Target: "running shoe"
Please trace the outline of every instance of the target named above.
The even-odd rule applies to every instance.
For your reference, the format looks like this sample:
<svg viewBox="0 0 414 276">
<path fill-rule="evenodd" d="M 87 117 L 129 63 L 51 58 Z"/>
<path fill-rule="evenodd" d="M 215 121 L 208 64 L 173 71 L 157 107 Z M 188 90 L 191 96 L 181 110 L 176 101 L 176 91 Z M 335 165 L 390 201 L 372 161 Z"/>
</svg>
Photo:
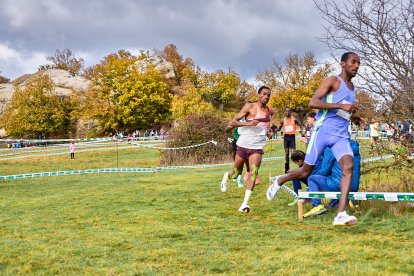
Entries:
<svg viewBox="0 0 414 276">
<path fill-rule="evenodd" d="M 221 184 L 221 190 L 222 192 L 226 192 L 227 190 L 228 174 L 228 172 L 226 172 L 225 174 L 224 172 L 223 178 Z"/>
<path fill-rule="evenodd" d="M 345 211 L 340 214 L 338 213 L 336 217 L 334 218 L 333 225 L 355 225 L 357 220 L 355 216 L 349 216 Z"/>
<path fill-rule="evenodd" d="M 271 185 L 268 189 L 266 195 L 268 200 L 270 201 L 274 199 L 276 195 L 280 188 L 280 187 L 277 182 L 278 178 L 282 177 L 281 176 L 280 174 L 280 176 L 276 176 L 274 180 L 272 180 L 272 184 Z"/>
<path fill-rule="evenodd" d="M 323 206 L 325 205 L 319 205 L 313 208 L 303 216 L 304 218 L 317 215 L 327 212 L 327 209 Z"/>
<path fill-rule="evenodd" d="M 247 204 L 243 203 L 242 204 L 239 209 L 238 211 L 242 213 L 248 213 L 250 212 L 250 208 Z"/>
<path fill-rule="evenodd" d="M 244 186 L 242 180 L 242 175 L 239 175 L 237 178 L 237 183 L 239 188 L 243 188 Z"/>
</svg>

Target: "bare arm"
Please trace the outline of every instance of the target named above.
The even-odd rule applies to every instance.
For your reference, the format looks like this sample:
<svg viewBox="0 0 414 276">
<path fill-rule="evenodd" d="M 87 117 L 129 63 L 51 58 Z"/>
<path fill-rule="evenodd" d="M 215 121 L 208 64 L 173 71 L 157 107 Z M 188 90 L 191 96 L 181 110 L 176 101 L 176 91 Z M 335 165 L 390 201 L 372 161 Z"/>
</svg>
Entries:
<svg viewBox="0 0 414 276">
<path fill-rule="evenodd" d="M 259 123 L 258 122 L 257 120 L 251 120 L 243 122 L 240 122 L 241 119 L 246 117 L 249 113 L 250 115 L 251 104 L 246 104 L 239 113 L 234 116 L 231 122 L 227 125 L 226 130 L 227 132 L 235 127 L 246 126 L 255 126 Z"/>
<path fill-rule="evenodd" d="M 300 132 L 302 136 L 303 134 L 303 126 L 296 118 L 295 120 L 295 124 L 297 124 L 300 128 Z"/>
<path fill-rule="evenodd" d="M 280 131 L 282 129 L 283 125 L 283 119 L 282 119 L 279 125 L 279 126 L 276 131 Z"/>
<path fill-rule="evenodd" d="M 312 97 L 310 101 L 309 106 L 310 108 L 323 109 L 328 109 L 326 110 L 334 109 L 341 109 L 345 111 L 349 112 L 353 111 L 353 104 L 328 103 L 322 100 L 324 96 L 333 91 L 335 91 L 340 88 L 339 87 L 340 83 L 338 79 L 336 77 L 332 76 L 324 80 L 320 87 L 318 89 Z"/>
</svg>

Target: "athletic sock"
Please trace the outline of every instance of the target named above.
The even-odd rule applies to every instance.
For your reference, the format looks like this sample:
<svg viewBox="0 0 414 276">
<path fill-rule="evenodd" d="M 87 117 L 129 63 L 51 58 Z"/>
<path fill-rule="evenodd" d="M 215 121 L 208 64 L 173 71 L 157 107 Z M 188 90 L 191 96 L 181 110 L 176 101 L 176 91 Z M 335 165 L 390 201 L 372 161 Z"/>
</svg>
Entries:
<svg viewBox="0 0 414 276">
<path fill-rule="evenodd" d="M 246 188 L 245 195 L 244 199 L 243 204 L 246 204 L 247 205 L 249 198 L 252 192 L 251 190 L 247 190 Z"/>
</svg>

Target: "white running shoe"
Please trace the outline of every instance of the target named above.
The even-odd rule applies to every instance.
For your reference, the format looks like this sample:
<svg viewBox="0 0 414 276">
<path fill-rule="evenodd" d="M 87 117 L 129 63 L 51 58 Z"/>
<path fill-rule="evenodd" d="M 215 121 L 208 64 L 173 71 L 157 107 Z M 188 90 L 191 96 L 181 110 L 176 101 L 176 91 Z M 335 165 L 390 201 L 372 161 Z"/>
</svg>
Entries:
<svg viewBox="0 0 414 276">
<path fill-rule="evenodd" d="M 241 188 L 243 188 L 244 184 L 243 186 L 242 177 L 242 175 L 239 175 L 237 178 L 238 187 Z"/>
<path fill-rule="evenodd" d="M 242 204 L 239 209 L 238 211 L 244 213 L 248 213 L 250 212 L 250 208 L 247 204 L 243 203 Z"/>
<path fill-rule="evenodd" d="M 281 176 L 276 176 L 274 180 L 272 180 L 272 184 L 268 189 L 266 195 L 268 200 L 270 201 L 274 199 L 281 186 L 278 185 L 277 180 L 282 176 L 280 175 Z"/>
<path fill-rule="evenodd" d="M 355 216 L 349 216 L 345 211 L 341 213 L 338 213 L 334 219 L 333 224 L 334 225 L 355 225 L 357 220 Z"/>
<path fill-rule="evenodd" d="M 221 184 L 221 190 L 222 192 L 226 192 L 227 190 L 228 174 L 228 172 L 224 173 L 224 174 Z"/>
</svg>

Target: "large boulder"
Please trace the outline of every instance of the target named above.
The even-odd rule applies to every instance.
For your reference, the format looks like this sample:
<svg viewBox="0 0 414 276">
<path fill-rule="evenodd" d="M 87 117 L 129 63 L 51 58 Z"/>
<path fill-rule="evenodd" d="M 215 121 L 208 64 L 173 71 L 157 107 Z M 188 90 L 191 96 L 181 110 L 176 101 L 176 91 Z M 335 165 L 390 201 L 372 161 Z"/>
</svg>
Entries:
<svg viewBox="0 0 414 276">
<path fill-rule="evenodd" d="M 55 86 L 54 91 L 56 94 L 70 96 L 74 90 L 80 91 L 84 91 L 90 88 L 92 83 L 88 80 L 80 76 L 72 76 L 68 71 L 60 69 L 46 69 L 48 70 L 43 70 L 36 73 L 24 79 L 25 80 L 18 85 L 20 86 L 24 86 L 31 81 L 34 77 L 40 75 L 38 74 L 43 74 L 47 76 L 51 79 Z"/>
<path fill-rule="evenodd" d="M 80 76 L 72 76 L 68 71 L 59 69 L 46 69 L 38 72 L 34 74 L 26 74 L 14 80 L 13 80 L 11 84 L 0 84 L 0 113 L 10 101 L 15 90 L 15 85 L 23 88 L 32 80 L 37 76 L 41 74 L 47 75 L 51 79 L 54 84 L 54 93 L 61 95 L 68 96 L 72 95 L 73 91 L 83 91 L 87 90 L 92 86 L 92 82 Z M 0 129 L 0 137 L 5 137 L 4 129 Z"/>
<path fill-rule="evenodd" d="M 14 85 L 9 83 L 5 83 L 7 84 L 0 84 L 0 103 L 6 101 L 10 101 L 12 97 L 14 90 Z"/>
<path fill-rule="evenodd" d="M 92 86 L 92 82 L 80 76 L 72 76 L 68 71 L 59 69 L 49 69 L 40 71 L 34 74 L 26 74 L 14 80 L 13 80 L 11 84 L 0 84 L 0 100 L 10 100 L 12 95 L 14 92 L 14 87 L 15 85 L 23 88 L 31 81 L 37 76 L 43 74 L 48 76 L 53 82 L 55 87 L 54 92 L 59 95 L 66 95 L 70 96 L 74 90 L 81 91 L 87 90 Z"/>
<path fill-rule="evenodd" d="M 176 76 L 173 64 L 165 60 L 161 57 L 157 56 L 151 56 L 146 58 L 145 58 L 136 62 L 135 65 L 139 73 L 144 74 L 151 65 L 154 66 L 154 69 L 164 74 L 165 78 L 169 79 L 173 79 L 177 77 Z"/>
</svg>

